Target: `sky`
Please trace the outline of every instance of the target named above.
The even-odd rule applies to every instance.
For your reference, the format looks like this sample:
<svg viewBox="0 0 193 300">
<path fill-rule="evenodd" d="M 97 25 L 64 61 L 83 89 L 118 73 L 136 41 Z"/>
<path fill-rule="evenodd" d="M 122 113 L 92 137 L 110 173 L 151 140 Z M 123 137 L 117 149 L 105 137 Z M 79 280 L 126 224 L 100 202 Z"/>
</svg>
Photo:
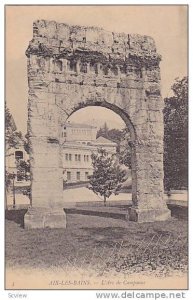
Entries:
<svg viewBox="0 0 193 300">
<path fill-rule="evenodd" d="M 178 5 L 174 6 L 143 6 L 130 6 L 125 6 L 6 6 L 6 102 L 15 120 L 18 129 L 25 133 L 27 126 L 27 102 L 28 96 L 27 73 L 27 60 L 25 53 L 29 42 L 32 38 L 32 26 L 34 20 L 41 19 L 54 20 L 72 25 L 95 26 L 103 27 L 105 30 L 119 32 L 144 34 L 152 36 L 155 40 L 158 53 L 162 55 L 161 70 L 162 97 L 166 97 L 171 95 L 171 86 L 177 77 L 181 78 L 187 75 L 187 6 L 182 6 Z M 105 118 L 109 121 L 110 128 L 113 126 L 112 120 L 114 120 L 117 127 L 123 127 L 123 122 L 119 116 L 110 111 L 106 112 L 105 109 L 88 107 L 73 114 L 71 118 L 74 122 L 77 115 L 79 121 L 86 123 L 87 117 L 96 119 L 98 117 L 104 124 Z"/>
</svg>

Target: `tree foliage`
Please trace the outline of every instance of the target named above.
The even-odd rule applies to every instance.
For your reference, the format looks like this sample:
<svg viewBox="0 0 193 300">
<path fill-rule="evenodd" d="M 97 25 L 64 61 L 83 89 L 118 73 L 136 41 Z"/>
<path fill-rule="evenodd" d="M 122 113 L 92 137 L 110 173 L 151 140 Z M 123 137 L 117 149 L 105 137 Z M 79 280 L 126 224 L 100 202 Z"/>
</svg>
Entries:
<svg viewBox="0 0 193 300">
<path fill-rule="evenodd" d="M 103 196 L 104 202 L 105 207 L 106 205 L 106 199 L 109 198 L 112 193 L 116 193 L 115 194 L 119 191 L 121 187 L 121 183 L 125 181 L 125 177 L 126 173 L 125 170 L 121 170 L 119 164 L 115 161 L 113 157 L 107 153 L 104 149 L 98 149 L 98 153 L 92 155 L 93 174 L 93 175 L 89 176 L 90 182 L 90 188 L 94 193 L 99 194 Z"/>
<path fill-rule="evenodd" d="M 119 147 L 122 137 L 123 134 L 121 130 L 113 128 L 114 129 L 109 129 L 106 122 L 105 122 L 103 126 L 103 127 L 100 128 L 97 133 L 97 138 L 101 136 L 114 142 L 117 143 L 117 151 L 119 151 Z"/>
<path fill-rule="evenodd" d="M 13 173 L 9 173 L 6 169 L 5 171 L 5 185 L 6 191 L 9 191 L 10 188 L 13 183 L 13 178 L 14 180 L 15 176 Z"/>
<path fill-rule="evenodd" d="M 27 136 L 25 140 L 19 130 L 18 132 L 13 118 L 12 115 L 7 107 L 5 109 L 5 136 L 6 152 L 6 156 L 14 155 L 13 154 L 13 152 L 8 151 L 13 148 L 17 149 L 21 144 L 24 145 L 25 151 L 29 148 Z M 30 163 L 28 159 L 28 161 L 24 161 L 24 160 L 19 159 L 16 161 L 17 175 L 17 179 L 21 181 L 24 180 L 30 180 Z M 15 178 L 16 174 L 11 173 L 7 170 L 5 170 L 5 183 L 7 191 L 12 184 L 14 178 Z"/>
<path fill-rule="evenodd" d="M 13 118 L 8 108 L 6 108 L 5 111 L 5 137 L 6 151 L 6 155 L 9 155 L 9 150 L 12 148 L 17 148 L 17 147 L 21 141 L 23 141 L 22 133 L 21 132 L 16 130 L 17 129 L 13 120 Z"/>
<path fill-rule="evenodd" d="M 164 118 L 164 183 L 165 189 L 179 189 L 186 188 L 188 184 L 188 77 L 185 77 L 181 79 L 176 79 L 174 84 L 171 87 L 175 96 L 173 96 L 165 99 Z"/>
<path fill-rule="evenodd" d="M 117 145 L 117 154 L 119 158 L 120 163 L 123 164 L 128 167 L 131 168 L 131 158 L 130 139 L 130 133 L 127 127 L 126 127 L 121 130 L 113 128 L 114 129 L 109 129 L 106 122 L 105 122 L 103 126 L 103 127 L 100 128 L 97 133 L 97 137 L 101 136 L 110 140 L 116 143 Z"/>
<path fill-rule="evenodd" d="M 109 129 L 106 122 L 105 122 L 103 126 L 104 127 L 102 127 L 98 130 L 96 138 L 100 137 L 101 136 L 107 138 L 108 138 L 108 133 Z"/>
<path fill-rule="evenodd" d="M 27 181 L 30 180 L 30 162 L 28 159 L 27 161 L 23 160 L 19 160 L 16 162 L 17 170 L 17 177 L 19 181 L 23 181 L 23 180 Z"/>
</svg>

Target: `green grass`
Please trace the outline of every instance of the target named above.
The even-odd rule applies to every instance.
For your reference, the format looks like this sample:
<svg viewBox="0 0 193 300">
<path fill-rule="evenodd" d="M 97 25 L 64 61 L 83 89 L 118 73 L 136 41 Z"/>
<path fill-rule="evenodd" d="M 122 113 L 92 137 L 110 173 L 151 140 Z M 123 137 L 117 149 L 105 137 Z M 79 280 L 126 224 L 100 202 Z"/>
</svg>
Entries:
<svg viewBox="0 0 193 300">
<path fill-rule="evenodd" d="M 162 273 L 174 270 L 186 271 L 187 265 L 187 221 L 174 219 L 168 221 L 142 224 L 115 219 L 95 216 L 90 216 L 74 214 L 67 215 L 67 229 L 37 229 L 27 230 L 23 229 L 19 223 L 18 218 L 14 221 L 6 220 L 6 263 L 8 267 L 17 267 L 50 268 L 54 266 L 61 267 L 65 267 L 69 261 L 74 262 L 76 257 L 76 265 L 86 267 L 92 262 L 92 267 L 98 270 L 113 270 L 116 272 L 153 272 L 162 270 Z"/>
</svg>

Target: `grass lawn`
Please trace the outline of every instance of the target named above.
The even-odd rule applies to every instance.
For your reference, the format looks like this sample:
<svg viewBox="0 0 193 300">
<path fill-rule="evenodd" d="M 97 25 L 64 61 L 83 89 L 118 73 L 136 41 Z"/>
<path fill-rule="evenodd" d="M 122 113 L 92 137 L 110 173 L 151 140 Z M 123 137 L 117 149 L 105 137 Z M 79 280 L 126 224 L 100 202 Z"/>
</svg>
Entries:
<svg viewBox="0 0 193 300">
<path fill-rule="evenodd" d="M 41 268 L 79 268 L 87 268 L 92 267 L 97 273 L 110 271 L 119 272 L 134 273 L 139 272 L 150 273 L 154 273 L 160 276 L 166 275 L 174 271 L 186 272 L 187 268 L 187 221 L 173 218 L 169 221 L 140 224 L 117 219 L 77 214 L 67 214 L 67 229 L 33 229 L 29 231 L 22 228 L 21 223 L 25 211 L 19 211 L 14 221 L 6 220 L 6 263 L 7 267 Z"/>
</svg>

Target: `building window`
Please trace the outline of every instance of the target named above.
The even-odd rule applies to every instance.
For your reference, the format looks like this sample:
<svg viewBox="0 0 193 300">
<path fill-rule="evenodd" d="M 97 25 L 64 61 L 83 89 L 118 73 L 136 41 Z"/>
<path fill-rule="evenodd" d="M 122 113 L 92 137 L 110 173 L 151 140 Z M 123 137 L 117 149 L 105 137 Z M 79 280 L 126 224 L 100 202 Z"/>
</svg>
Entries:
<svg viewBox="0 0 193 300">
<path fill-rule="evenodd" d="M 81 155 L 79 154 L 75 154 L 75 161 L 81 161 Z"/>
<path fill-rule="evenodd" d="M 71 181 L 71 172 L 67 171 L 67 181 Z"/>
<path fill-rule="evenodd" d="M 87 172 L 85 172 L 85 180 L 88 180 L 89 173 Z"/>
<path fill-rule="evenodd" d="M 77 175 L 76 178 L 77 176 L 77 181 L 80 181 L 80 172 L 77 172 L 76 175 Z"/>
<path fill-rule="evenodd" d="M 15 159 L 23 159 L 23 151 L 15 151 Z"/>
<path fill-rule="evenodd" d="M 84 161 L 87 161 L 88 163 L 89 159 L 89 155 L 84 155 Z"/>
<path fill-rule="evenodd" d="M 68 160 L 71 161 L 72 159 L 72 154 L 65 154 L 65 157 L 68 162 Z"/>
</svg>

